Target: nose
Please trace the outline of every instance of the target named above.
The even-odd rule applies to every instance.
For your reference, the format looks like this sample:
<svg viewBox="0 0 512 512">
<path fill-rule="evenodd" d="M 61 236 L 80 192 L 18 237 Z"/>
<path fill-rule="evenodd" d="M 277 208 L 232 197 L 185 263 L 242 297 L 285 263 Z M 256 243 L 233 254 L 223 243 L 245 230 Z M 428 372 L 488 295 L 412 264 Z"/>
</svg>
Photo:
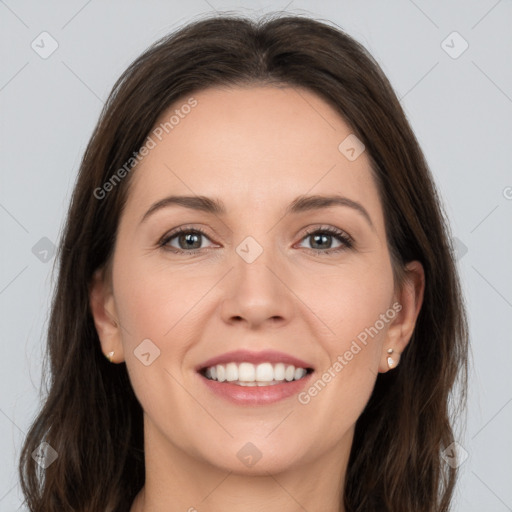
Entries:
<svg viewBox="0 0 512 512">
<path fill-rule="evenodd" d="M 269 250 L 264 250 L 256 260 L 249 263 L 235 253 L 234 267 L 228 276 L 228 283 L 225 289 L 225 296 L 221 305 L 221 315 L 224 322 L 232 324 L 246 324 L 249 329 L 258 329 L 268 324 L 268 326 L 282 327 L 290 322 L 294 314 L 294 296 L 290 284 L 290 273 L 286 271 L 285 265 L 279 265 L 275 258 L 271 257 Z"/>
</svg>

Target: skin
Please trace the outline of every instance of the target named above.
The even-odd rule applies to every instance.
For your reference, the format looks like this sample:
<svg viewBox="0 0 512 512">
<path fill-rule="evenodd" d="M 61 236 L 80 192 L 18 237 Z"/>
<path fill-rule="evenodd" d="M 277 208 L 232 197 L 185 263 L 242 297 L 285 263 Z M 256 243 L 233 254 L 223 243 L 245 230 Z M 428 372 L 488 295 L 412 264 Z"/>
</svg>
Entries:
<svg viewBox="0 0 512 512">
<path fill-rule="evenodd" d="M 113 363 L 125 362 L 134 390 L 144 410 L 146 481 L 130 512 L 208 511 L 217 512 L 228 510 L 294 512 L 299 508 L 338 512 L 355 423 L 369 400 L 378 372 L 389 372 L 387 348 L 393 348 L 395 360 L 409 342 L 422 301 L 425 275 L 419 262 L 408 263 L 404 285 L 395 287 L 384 225 L 384 215 L 366 152 L 350 162 L 337 147 L 353 131 L 327 103 L 308 90 L 286 87 L 250 86 L 208 89 L 193 95 L 199 104 L 168 133 L 134 170 L 127 203 L 120 221 L 112 264 L 108 271 L 97 270 L 91 290 L 91 307 L 104 354 L 114 351 Z M 318 377 L 349 349 L 354 339 L 398 302 L 402 308 L 307 405 L 299 403 L 296 396 L 266 406 L 236 406 L 211 393 L 194 370 L 195 366 L 214 356 L 240 348 L 253 350 L 276 349 L 309 361 Z M 360 203 L 370 215 L 372 226 L 359 211 L 343 205 L 284 216 L 285 207 L 299 195 L 337 193 Z M 173 205 L 156 212 L 141 223 L 141 218 L 153 203 L 171 194 L 202 195 L 223 200 L 227 213 L 221 216 Z M 206 237 L 198 236 L 199 254 L 177 254 L 158 246 L 158 241 L 175 227 L 186 225 L 206 231 Z M 323 255 L 314 253 L 344 246 L 334 236 L 323 242 L 304 232 L 328 226 L 340 229 L 354 238 L 354 247 Z M 133 354 L 137 346 L 148 337 L 160 349 L 160 356 L 147 367 Z M 249 235 L 264 249 L 252 264 L 241 258 L 235 248 Z M 236 455 L 248 441 L 257 447 L 262 459 L 249 468 Z M 187 251 L 185 243 L 177 237 L 167 245 Z M 166 120 L 179 105 L 173 105 L 160 119 Z"/>
</svg>

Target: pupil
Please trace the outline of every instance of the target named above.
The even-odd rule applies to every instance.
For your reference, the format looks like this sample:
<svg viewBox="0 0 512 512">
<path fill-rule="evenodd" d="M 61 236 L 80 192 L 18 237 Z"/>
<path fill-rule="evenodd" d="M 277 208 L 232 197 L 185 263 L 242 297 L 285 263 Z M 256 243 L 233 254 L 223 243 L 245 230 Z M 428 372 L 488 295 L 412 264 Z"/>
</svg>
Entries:
<svg viewBox="0 0 512 512">
<path fill-rule="evenodd" d="M 316 245 L 318 239 L 323 239 L 325 242 L 329 237 L 330 239 L 330 235 L 318 234 L 313 236 Z M 327 243 L 327 247 L 320 247 L 323 248 L 330 248 L 330 243 Z"/>
<path fill-rule="evenodd" d="M 186 248 L 198 248 L 200 247 L 200 243 L 199 242 L 198 247 L 192 247 L 195 241 L 197 245 L 198 238 L 199 238 L 197 234 L 192 234 L 188 233 L 190 234 L 181 235 L 180 240 L 181 241 L 185 241 Z"/>
<path fill-rule="evenodd" d="M 180 236 L 180 241 L 185 241 L 185 245 L 189 248 L 199 248 L 197 245 L 199 238 L 197 234 L 192 234 L 187 234 Z M 319 247 L 322 248 L 330 248 L 331 243 L 328 243 L 329 239 L 330 239 L 330 235 L 321 234 L 313 235 L 314 244 L 318 244 L 325 247 Z M 196 246 L 193 245 L 196 244 Z"/>
</svg>

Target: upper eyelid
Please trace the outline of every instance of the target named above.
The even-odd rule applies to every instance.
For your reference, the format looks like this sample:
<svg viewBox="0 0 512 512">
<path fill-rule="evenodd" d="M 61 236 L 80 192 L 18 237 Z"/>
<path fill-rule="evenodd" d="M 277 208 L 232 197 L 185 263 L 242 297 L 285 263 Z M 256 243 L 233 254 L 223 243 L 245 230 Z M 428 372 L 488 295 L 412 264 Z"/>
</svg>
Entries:
<svg viewBox="0 0 512 512">
<path fill-rule="evenodd" d="M 312 228 L 308 227 L 302 237 L 303 238 L 318 232 L 326 232 L 333 236 L 342 236 L 348 239 L 352 242 L 356 242 L 355 241 L 352 236 L 346 231 L 340 228 L 335 227 L 331 226 L 319 225 L 321 226 L 316 226 Z"/>
<path fill-rule="evenodd" d="M 208 233 L 208 228 L 201 227 L 197 227 L 193 225 L 182 225 L 184 226 L 179 226 L 168 231 L 161 237 L 162 239 L 171 236 L 175 236 L 181 232 L 185 232 L 192 231 L 198 232 L 206 236 L 213 236 Z M 303 236 L 309 235 L 318 231 L 335 231 L 345 235 L 352 240 L 352 236 L 345 230 L 336 227 L 323 224 L 318 225 L 308 226 L 304 228 L 304 232 Z"/>
<path fill-rule="evenodd" d="M 183 232 L 197 232 L 206 237 L 211 238 L 211 236 L 206 228 L 200 227 L 201 228 L 185 225 L 184 226 L 180 226 L 170 230 L 163 235 L 160 240 L 162 241 L 171 238 L 173 238 Z"/>
</svg>

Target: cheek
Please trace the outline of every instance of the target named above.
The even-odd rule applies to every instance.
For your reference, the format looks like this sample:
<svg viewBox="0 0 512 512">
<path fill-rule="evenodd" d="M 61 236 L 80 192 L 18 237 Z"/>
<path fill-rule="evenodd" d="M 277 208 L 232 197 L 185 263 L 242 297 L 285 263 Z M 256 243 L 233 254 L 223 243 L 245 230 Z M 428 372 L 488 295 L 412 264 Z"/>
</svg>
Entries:
<svg viewBox="0 0 512 512">
<path fill-rule="evenodd" d="M 374 386 L 382 351 L 382 345 L 395 312 L 392 308 L 394 285 L 391 264 L 384 258 L 370 267 L 362 267 L 355 271 L 354 267 L 342 269 L 325 279 L 325 286 L 320 290 L 316 287 L 308 296 L 311 300 L 310 306 L 328 327 L 318 339 L 328 357 L 324 367 L 320 368 L 316 379 L 302 397 L 302 403 L 309 403 L 319 416 L 327 419 L 341 431 L 347 429 L 359 416 L 366 405 Z"/>
<path fill-rule="evenodd" d="M 172 393 L 177 389 L 176 380 L 181 382 L 183 369 L 187 366 L 190 348 L 200 338 L 204 324 L 204 317 L 213 314 L 210 310 L 206 311 L 209 299 L 204 295 L 218 282 L 218 276 L 195 272 L 182 272 L 172 269 L 164 259 L 124 258 L 120 255 L 114 275 L 115 280 L 116 310 L 122 326 L 122 342 L 126 364 L 134 388 L 140 400 L 147 404 L 157 398 L 150 396 L 149 390 L 167 390 Z M 151 364 L 145 367 L 139 356 L 149 352 Z M 140 392 L 146 394 L 145 398 L 139 396 Z"/>
<path fill-rule="evenodd" d="M 344 349 L 352 340 L 375 324 L 384 313 L 391 307 L 394 289 L 393 275 L 390 263 L 384 259 L 371 265 L 358 268 L 354 266 L 340 267 L 334 272 L 324 275 L 319 279 L 303 281 L 301 292 L 297 295 L 305 298 L 304 302 L 322 321 L 325 327 L 323 339 L 330 344 L 331 348 L 330 352 Z M 379 330 L 385 330 L 379 321 Z"/>
<path fill-rule="evenodd" d="M 316 292 L 312 297 L 318 306 L 325 304 L 318 315 L 329 327 L 328 334 L 318 338 L 328 358 L 324 366 L 319 368 L 315 379 L 299 398 L 300 403 L 304 406 L 305 421 L 311 422 L 312 417 L 321 419 L 320 430 L 325 422 L 333 427 L 327 432 L 322 442 L 328 446 L 336 441 L 339 432 L 346 432 L 356 421 L 366 406 L 374 387 L 381 355 L 382 344 L 394 313 L 392 308 L 393 280 L 382 273 L 378 279 L 368 275 L 358 278 L 334 279 L 329 282 L 328 293 L 323 295 L 328 300 L 322 300 L 322 295 Z"/>
<path fill-rule="evenodd" d="M 121 278 L 115 291 L 117 312 L 124 329 L 122 335 L 124 341 L 131 345 L 139 343 L 146 338 L 158 340 L 172 325 L 173 310 L 170 306 L 170 296 L 163 296 L 158 284 L 149 273 L 131 273 L 132 277 L 128 277 L 128 272 L 126 278 Z"/>
<path fill-rule="evenodd" d="M 187 312 L 191 310 L 200 298 L 208 281 L 203 278 L 199 279 L 190 274 L 190 279 L 184 279 L 183 272 L 173 269 L 164 259 L 152 258 L 143 255 L 139 257 L 130 257 L 123 255 L 121 250 L 114 267 L 115 300 L 117 313 L 124 327 L 123 338 L 131 343 L 135 343 L 147 338 L 163 341 L 171 337 L 172 333 L 187 323 L 185 316 Z"/>
<path fill-rule="evenodd" d="M 115 291 L 117 312 L 122 323 L 122 340 L 125 362 L 133 390 L 146 413 L 167 425 L 173 425 L 173 413 L 168 404 L 180 404 L 188 398 L 179 383 L 183 381 L 181 369 L 189 347 L 197 336 L 193 329 L 197 329 L 198 322 L 194 320 L 194 308 L 204 291 L 188 286 L 174 273 L 164 273 L 146 263 L 137 265 L 134 261 L 118 265 L 118 283 Z"/>
</svg>

